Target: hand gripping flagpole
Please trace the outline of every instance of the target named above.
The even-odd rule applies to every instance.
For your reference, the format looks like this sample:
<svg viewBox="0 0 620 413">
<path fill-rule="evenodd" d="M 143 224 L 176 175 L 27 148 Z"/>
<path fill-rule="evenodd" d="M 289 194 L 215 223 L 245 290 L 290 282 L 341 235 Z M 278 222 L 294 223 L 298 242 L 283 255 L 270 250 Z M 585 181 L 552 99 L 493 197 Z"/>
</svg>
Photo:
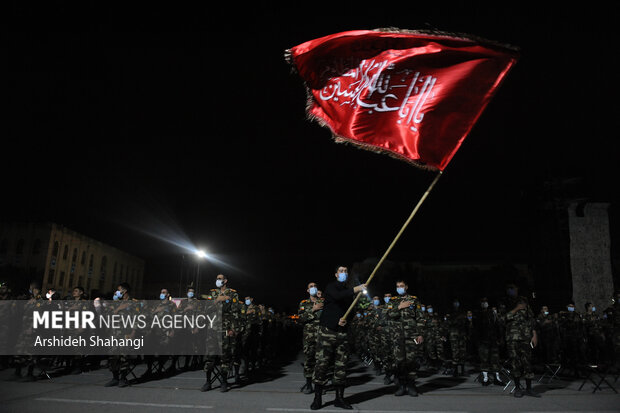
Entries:
<svg viewBox="0 0 620 413">
<path fill-rule="evenodd" d="M 377 264 L 367 280 L 365 284 L 366 286 L 370 283 L 380 267 L 399 239 L 427 197 L 441 176 L 443 171 L 439 170 L 439 171 L 423 195 L 420 199 L 410 215 L 384 254 Z M 345 314 L 340 320 L 346 320 L 348 316 L 359 300 L 363 292 L 359 291 L 357 295 Z"/>
</svg>

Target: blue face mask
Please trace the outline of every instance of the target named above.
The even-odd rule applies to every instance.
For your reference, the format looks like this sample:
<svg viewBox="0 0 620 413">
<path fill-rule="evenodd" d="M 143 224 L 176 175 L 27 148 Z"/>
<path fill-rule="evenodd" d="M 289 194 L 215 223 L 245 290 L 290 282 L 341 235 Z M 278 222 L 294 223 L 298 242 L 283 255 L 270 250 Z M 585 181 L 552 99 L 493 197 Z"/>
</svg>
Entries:
<svg viewBox="0 0 620 413">
<path fill-rule="evenodd" d="M 245 303 L 248 307 L 251 303 L 251 300 L 250 299 L 246 299 L 245 302 Z"/>
<path fill-rule="evenodd" d="M 379 306 L 380 304 L 380 300 L 373 300 L 373 304 L 376 306 Z"/>
<path fill-rule="evenodd" d="M 433 312 L 433 308 L 429 308 L 428 310 L 427 308 L 427 312 L 430 314 L 434 313 Z"/>
<path fill-rule="evenodd" d="M 396 289 L 398 294 L 400 295 L 404 295 L 405 293 L 405 288 L 403 287 L 399 287 Z"/>
<path fill-rule="evenodd" d="M 119 300 L 122 296 L 122 295 L 121 291 L 117 290 L 114 294 L 113 299 L 115 300 Z"/>
<path fill-rule="evenodd" d="M 457 308 L 460 306 L 460 303 L 458 302 L 454 302 L 453 305 L 456 309 Z"/>
<path fill-rule="evenodd" d="M 362 315 L 359 313 L 356 314 L 357 318 L 361 318 Z"/>
<path fill-rule="evenodd" d="M 423 305 L 421 308 L 422 309 L 420 310 L 424 312 L 426 309 Z"/>
<path fill-rule="evenodd" d="M 384 301 L 386 304 L 389 303 L 390 299 L 390 297 L 384 297 Z"/>
<path fill-rule="evenodd" d="M 160 297 L 160 300 L 165 300 L 166 298 L 166 294 L 162 293 L 161 293 L 159 297 Z"/>
<path fill-rule="evenodd" d="M 546 311 L 545 310 L 544 315 L 548 315 L 549 313 L 550 312 Z"/>
<path fill-rule="evenodd" d="M 309 292 L 311 296 L 316 296 L 317 294 L 317 288 L 315 287 L 310 287 Z"/>
<path fill-rule="evenodd" d="M 574 310 L 574 307 L 567 307 L 567 310 L 570 312 L 574 312 L 575 308 Z"/>
<path fill-rule="evenodd" d="M 193 298 L 194 296 L 194 292 L 187 292 L 187 297 L 189 298 Z"/>
<path fill-rule="evenodd" d="M 596 311 L 596 307 L 593 306 L 592 309 L 593 313 L 594 312 Z"/>
<path fill-rule="evenodd" d="M 338 273 L 338 281 L 341 282 L 345 282 L 347 280 L 348 274 L 344 272 L 340 272 L 342 273 Z"/>
</svg>

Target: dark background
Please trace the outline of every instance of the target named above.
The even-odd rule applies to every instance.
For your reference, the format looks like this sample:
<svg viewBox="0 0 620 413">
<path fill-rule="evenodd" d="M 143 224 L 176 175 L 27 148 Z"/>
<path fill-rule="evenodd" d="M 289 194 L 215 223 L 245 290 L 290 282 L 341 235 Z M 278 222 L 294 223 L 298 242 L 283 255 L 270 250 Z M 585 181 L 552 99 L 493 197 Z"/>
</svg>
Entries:
<svg viewBox="0 0 620 413">
<path fill-rule="evenodd" d="M 544 2 L 486 6 L 457 2 L 430 6 L 395 4 L 298 5 L 284 8 L 263 4 L 197 7 L 177 4 L 84 2 L 13 3 L 9 6 L 7 40 L 4 44 L 6 124 L 2 148 L 2 220 L 53 221 L 146 259 L 146 293 L 178 284 L 183 246 L 204 248 L 219 260 L 203 265 L 204 282 L 210 289 L 218 272 L 229 274 L 231 286 L 277 307 L 293 307 L 304 295 L 308 280 L 330 281 L 334 266 L 381 256 L 434 176 L 400 161 L 332 142 L 329 131 L 305 119 L 305 87 L 283 59 L 284 50 L 311 39 L 345 30 L 393 27 L 466 33 L 521 47 L 521 57 L 446 170 L 438 184 L 389 257 L 396 261 L 472 261 L 529 262 L 536 228 L 531 215 L 541 201 L 557 195 L 611 203 L 612 225 L 617 214 L 617 36 L 610 6 L 595 2 L 555 7 Z"/>
</svg>

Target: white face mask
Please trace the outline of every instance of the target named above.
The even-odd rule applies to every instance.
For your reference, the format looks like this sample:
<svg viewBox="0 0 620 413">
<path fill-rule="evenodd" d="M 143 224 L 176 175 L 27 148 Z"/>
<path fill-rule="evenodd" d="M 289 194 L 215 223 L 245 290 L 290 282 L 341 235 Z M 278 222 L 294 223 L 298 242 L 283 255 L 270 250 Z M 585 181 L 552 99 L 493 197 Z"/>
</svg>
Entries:
<svg viewBox="0 0 620 413">
<path fill-rule="evenodd" d="M 217 279 L 216 281 L 216 285 L 219 289 L 220 288 L 223 286 L 224 282 L 223 280 L 219 279 Z"/>
<path fill-rule="evenodd" d="M 46 298 L 49 299 L 52 297 L 52 294 L 48 293 L 46 293 Z"/>
</svg>

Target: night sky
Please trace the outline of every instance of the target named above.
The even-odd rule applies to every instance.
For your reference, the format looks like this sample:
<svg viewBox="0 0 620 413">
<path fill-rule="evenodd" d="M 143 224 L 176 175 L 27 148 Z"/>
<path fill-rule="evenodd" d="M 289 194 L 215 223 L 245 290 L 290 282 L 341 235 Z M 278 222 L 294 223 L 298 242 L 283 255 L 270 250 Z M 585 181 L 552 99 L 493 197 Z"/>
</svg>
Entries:
<svg viewBox="0 0 620 413">
<path fill-rule="evenodd" d="M 203 265 L 205 284 L 211 287 L 218 272 L 229 274 L 231 287 L 275 306 L 292 306 L 304 296 L 307 281 L 329 282 L 335 267 L 382 255 L 435 175 L 391 158 L 332 142 L 329 131 L 305 119 L 305 89 L 283 58 L 284 50 L 311 39 L 346 30 L 393 27 L 467 33 L 521 48 L 521 56 L 389 258 L 406 261 L 529 260 L 530 214 L 550 183 L 573 182 L 572 193 L 589 200 L 617 204 L 618 138 L 617 36 L 611 11 L 590 1 L 588 7 L 563 5 L 559 10 L 542 2 L 484 7 L 461 2 L 431 6 L 393 4 L 326 6 L 281 8 L 269 5 L 185 6 L 176 3 L 111 6 L 106 2 L 42 3 L 37 6 L 13 2 L 8 18 L 8 40 L 4 42 L 6 119 L 1 166 L 3 187 L 1 218 L 10 221 L 53 221 L 146 259 L 147 275 L 155 289 L 168 285 L 176 292 L 183 245 L 204 248 L 220 261 Z"/>
</svg>

